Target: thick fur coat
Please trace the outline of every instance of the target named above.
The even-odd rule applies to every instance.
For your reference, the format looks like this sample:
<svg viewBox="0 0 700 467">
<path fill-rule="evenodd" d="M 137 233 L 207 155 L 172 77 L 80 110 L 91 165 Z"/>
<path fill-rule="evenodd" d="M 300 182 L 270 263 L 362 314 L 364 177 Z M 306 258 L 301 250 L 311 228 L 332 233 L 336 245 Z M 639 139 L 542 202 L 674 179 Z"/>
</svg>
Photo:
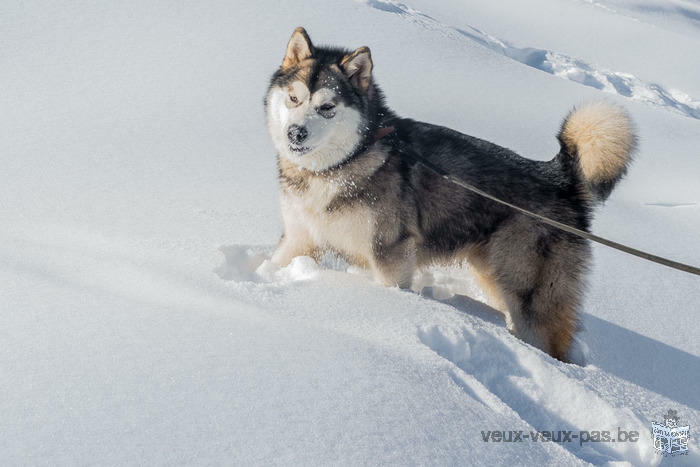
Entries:
<svg viewBox="0 0 700 467">
<path fill-rule="evenodd" d="M 417 156 L 506 201 L 583 230 L 588 230 L 594 204 L 605 199 L 627 170 L 636 142 L 632 125 L 624 110 L 611 104 L 597 103 L 573 110 L 564 121 L 558 136 L 562 149 L 550 162 L 531 161 L 495 144 L 442 127 L 398 117 L 385 105 L 382 92 L 373 80 L 371 52 L 366 46 L 354 51 L 315 47 L 304 29 L 297 28 L 290 39 L 281 67 L 273 75 L 265 100 L 268 128 L 277 151 L 284 233 L 271 260 L 282 267 L 299 255 L 317 256 L 332 249 L 354 263 L 370 269 L 377 282 L 387 286 L 409 287 L 416 268 L 437 263 L 469 261 L 483 286 L 506 317 L 509 329 L 523 340 L 566 362 L 575 331 L 591 250 L 586 240 L 548 226 L 457 186 L 417 162 Z"/>
</svg>

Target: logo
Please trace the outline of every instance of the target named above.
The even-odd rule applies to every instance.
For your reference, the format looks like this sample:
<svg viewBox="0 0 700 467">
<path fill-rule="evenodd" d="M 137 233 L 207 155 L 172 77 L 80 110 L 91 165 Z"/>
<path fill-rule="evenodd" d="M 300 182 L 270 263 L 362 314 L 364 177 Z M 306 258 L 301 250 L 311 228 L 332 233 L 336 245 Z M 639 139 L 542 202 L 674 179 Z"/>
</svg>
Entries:
<svg viewBox="0 0 700 467">
<path fill-rule="evenodd" d="M 652 434 L 654 446 L 657 452 L 665 456 L 688 455 L 689 426 L 679 426 L 679 418 L 675 410 L 669 410 L 663 417 L 664 423 L 652 422 Z"/>
</svg>

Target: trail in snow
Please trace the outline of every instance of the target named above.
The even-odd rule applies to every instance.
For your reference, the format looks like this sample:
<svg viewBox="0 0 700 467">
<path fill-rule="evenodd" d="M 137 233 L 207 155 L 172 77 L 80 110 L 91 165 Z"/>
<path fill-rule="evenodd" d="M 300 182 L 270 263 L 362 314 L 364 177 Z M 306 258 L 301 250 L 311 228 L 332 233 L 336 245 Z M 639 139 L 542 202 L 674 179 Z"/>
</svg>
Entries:
<svg viewBox="0 0 700 467">
<path fill-rule="evenodd" d="M 227 281 L 281 284 L 318 278 L 321 270 L 330 270 L 363 276 L 371 280 L 371 273 L 356 266 L 351 265 L 337 255 L 329 253 L 322 257 L 319 265 L 310 257 L 295 257 L 287 267 L 279 268 L 268 260 L 274 250 L 273 246 L 251 245 L 230 245 L 219 248 L 226 260 L 213 271 L 222 279 Z M 478 286 L 467 265 L 462 268 L 458 268 L 445 266 L 416 271 L 413 278 L 413 291 L 437 300 L 447 302 L 457 300 L 461 297 L 471 297 L 483 303 L 488 303 L 489 299 Z"/>
<path fill-rule="evenodd" d="M 593 0 L 581 0 L 591 5 L 631 19 L 635 21 L 642 21 L 651 24 L 655 24 L 655 21 L 649 21 L 649 16 L 657 20 L 663 25 L 670 23 L 683 24 L 694 29 L 700 28 L 700 3 L 684 0 L 665 0 L 664 6 L 655 1 L 645 0 L 638 0 L 634 2 L 615 0 L 607 0 L 603 1 Z"/>
<path fill-rule="evenodd" d="M 619 427 L 644 433 L 647 426 L 630 410 L 617 408 L 600 398 L 598 394 L 582 385 L 583 373 L 574 367 L 562 368 L 531 352 L 515 352 L 499 338 L 491 334 L 481 332 L 476 333 L 466 327 L 461 328 L 434 326 L 426 326 L 418 330 L 419 339 L 434 352 L 457 367 L 452 375 L 457 384 L 470 390 L 474 398 L 483 402 L 488 400 L 484 392 L 515 412 L 538 431 L 561 430 L 571 430 L 575 432 L 595 425 L 596 420 L 618 420 Z M 585 444 L 569 443 L 562 445 L 579 458 L 598 465 L 624 458 L 639 463 L 649 462 L 653 457 L 651 449 L 640 449 L 632 444 L 601 444 L 593 450 Z M 615 432 L 615 427 L 608 426 L 603 429 Z M 572 397 L 576 393 L 576 403 L 572 403 Z M 499 408 L 485 402 L 495 410 Z"/>
<path fill-rule="evenodd" d="M 502 416 L 524 420 L 534 431 L 567 430 L 577 433 L 581 430 L 607 430 L 614 434 L 618 428 L 647 434 L 647 422 L 632 410 L 616 406 L 598 393 L 597 387 L 614 387 L 622 383 L 617 378 L 596 368 L 562 364 L 508 334 L 499 318 L 487 306 L 456 293 L 471 288 L 469 279 L 460 279 L 459 268 L 437 268 L 420 278 L 423 290 L 439 289 L 438 302 L 454 306 L 461 313 L 444 315 L 439 322 L 420 323 L 414 328 L 417 342 L 442 359 L 443 372 L 467 395 Z M 310 257 L 297 257 L 287 267 L 277 268 L 266 259 L 273 248 L 266 246 L 232 245 L 221 249 L 226 261 L 215 271 L 224 279 L 239 282 L 254 282 L 262 290 L 268 289 L 291 293 L 290 284 L 305 282 L 308 294 L 319 288 L 327 288 L 329 294 L 336 295 L 337 272 L 362 273 L 329 254 L 318 264 Z M 652 446 L 642 443 L 600 443 L 595 445 L 583 443 L 562 443 L 561 447 L 583 461 L 597 464 L 625 460 L 640 464 L 652 463 L 655 459 Z M 402 293 L 392 298 L 420 308 L 438 297 Z M 385 339 L 390 340 L 394 327 L 401 327 L 402 318 L 394 317 L 395 322 L 385 324 L 378 346 Z M 378 337 L 369 335 L 362 329 L 351 329 L 341 325 L 343 332 L 353 332 L 372 341 Z M 374 289 L 374 284 L 354 284 L 354 290 L 362 297 L 362 289 Z M 376 288 L 384 293 L 392 293 L 391 289 Z M 499 428 L 485 426 L 485 430 Z M 302 288 L 296 293 L 306 293 Z"/>
<path fill-rule="evenodd" d="M 526 47 L 518 47 L 477 28 L 469 25 L 467 30 L 446 25 L 423 13 L 405 4 L 389 0 L 365 0 L 368 6 L 386 12 L 396 14 L 427 29 L 440 32 L 445 36 L 454 40 L 468 39 L 518 62 L 561 78 L 595 88 L 608 93 L 620 95 L 630 99 L 665 108 L 695 119 L 700 119 L 700 101 L 679 90 L 669 89 L 659 84 L 646 82 L 629 73 L 608 70 L 564 54 L 545 49 Z"/>
</svg>

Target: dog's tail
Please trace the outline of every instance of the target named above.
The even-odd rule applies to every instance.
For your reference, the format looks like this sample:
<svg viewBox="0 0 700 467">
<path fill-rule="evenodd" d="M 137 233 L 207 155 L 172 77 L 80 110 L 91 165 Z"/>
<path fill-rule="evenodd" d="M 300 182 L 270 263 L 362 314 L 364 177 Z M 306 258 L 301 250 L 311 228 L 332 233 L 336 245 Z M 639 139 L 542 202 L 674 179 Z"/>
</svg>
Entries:
<svg viewBox="0 0 700 467">
<path fill-rule="evenodd" d="M 589 192 L 599 201 L 606 200 L 617 183 L 626 173 L 637 146 L 637 139 L 634 126 L 626 111 L 619 106 L 605 102 L 597 102 L 573 109 L 563 122 L 558 137 L 562 149 L 557 157 L 566 166 L 572 167 L 582 179 Z"/>
</svg>

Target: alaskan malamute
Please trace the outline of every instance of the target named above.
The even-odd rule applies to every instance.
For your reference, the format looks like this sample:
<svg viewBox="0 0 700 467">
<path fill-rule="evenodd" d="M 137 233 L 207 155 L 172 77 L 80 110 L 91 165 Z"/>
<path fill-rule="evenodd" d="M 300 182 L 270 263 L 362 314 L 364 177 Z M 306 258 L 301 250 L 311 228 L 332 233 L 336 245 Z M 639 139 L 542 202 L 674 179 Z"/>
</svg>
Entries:
<svg viewBox="0 0 700 467">
<path fill-rule="evenodd" d="M 369 48 L 362 47 L 354 51 L 314 46 L 303 28 L 295 29 L 280 68 L 273 74 L 265 102 L 268 128 L 277 151 L 284 232 L 271 261 L 282 267 L 298 255 L 317 256 L 327 249 L 341 254 L 351 262 L 370 269 L 376 281 L 387 286 L 410 287 L 415 268 L 432 264 L 466 260 L 472 265 L 484 289 L 495 297 L 494 304 L 502 310 L 512 334 L 560 359 L 567 362 L 591 250 L 588 241 L 556 229 L 457 186 L 415 161 L 417 156 L 499 198 L 583 230 L 589 230 L 592 206 L 607 197 L 626 171 L 637 142 L 632 124 L 623 110 L 608 103 L 597 103 L 573 110 L 563 122 L 558 137 L 562 150 L 548 162 L 528 160 L 501 146 L 446 128 L 399 117 L 385 105 L 383 96 L 372 75 L 373 64 Z"/>
</svg>

